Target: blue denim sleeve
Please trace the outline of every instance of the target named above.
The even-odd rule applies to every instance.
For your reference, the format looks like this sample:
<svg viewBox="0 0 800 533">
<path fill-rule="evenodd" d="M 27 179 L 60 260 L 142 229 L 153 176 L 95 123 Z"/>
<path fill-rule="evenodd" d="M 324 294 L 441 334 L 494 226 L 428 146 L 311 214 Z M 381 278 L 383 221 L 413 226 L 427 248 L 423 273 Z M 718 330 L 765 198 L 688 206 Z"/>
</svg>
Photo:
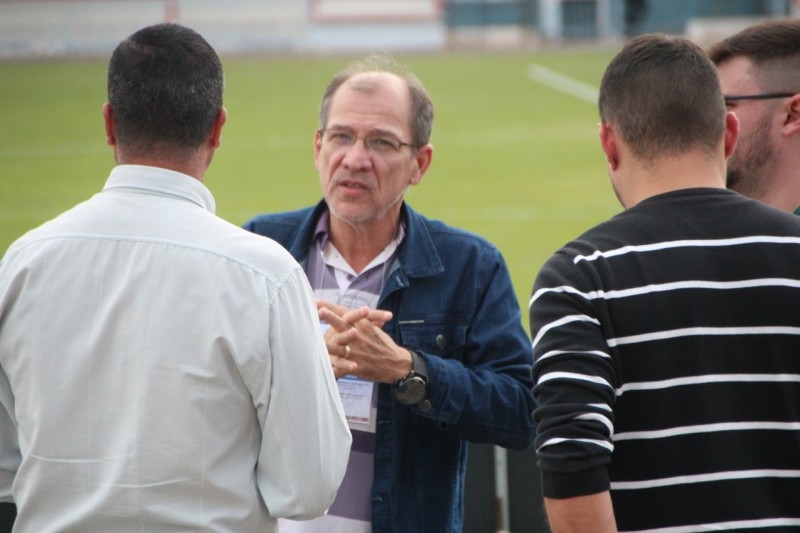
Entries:
<svg viewBox="0 0 800 533">
<path fill-rule="evenodd" d="M 533 441 L 535 430 L 532 414 L 534 407 L 531 376 L 532 356 L 529 338 L 522 325 L 520 309 L 505 262 L 497 249 L 491 246 L 480 247 L 474 257 L 469 257 L 460 262 L 461 272 L 449 272 L 446 283 L 455 283 L 452 292 L 437 290 L 452 308 L 442 315 L 444 323 L 438 324 L 430 319 L 426 327 L 414 327 L 416 335 L 405 332 L 402 339 L 412 348 L 419 350 L 425 359 L 429 376 L 428 395 L 432 408 L 424 413 L 414 407 L 419 414 L 437 422 L 442 429 L 466 441 L 492 444 L 518 450 L 526 449 Z"/>
</svg>

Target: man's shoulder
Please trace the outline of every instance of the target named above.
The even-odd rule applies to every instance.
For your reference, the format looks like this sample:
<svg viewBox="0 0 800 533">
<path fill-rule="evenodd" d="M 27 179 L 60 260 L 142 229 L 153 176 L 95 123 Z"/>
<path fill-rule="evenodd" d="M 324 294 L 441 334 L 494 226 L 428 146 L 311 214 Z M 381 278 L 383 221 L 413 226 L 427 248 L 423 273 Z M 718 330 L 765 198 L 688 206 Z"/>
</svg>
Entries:
<svg viewBox="0 0 800 533">
<path fill-rule="evenodd" d="M 680 250 L 688 246 L 699 250 L 707 247 L 703 243 L 716 248 L 715 243 L 741 240 L 770 242 L 776 239 L 794 239 L 800 237 L 800 217 L 777 210 L 762 203 L 724 189 L 689 189 L 661 195 L 624 211 L 594 226 L 562 246 L 551 258 L 550 263 L 568 262 L 576 263 L 584 259 L 607 255 L 620 256 L 627 250 L 662 248 Z"/>
<path fill-rule="evenodd" d="M 423 226 L 436 245 L 451 245 L 481 249 L 486 249 L 497 250 L 496 246 L 486 238 L 474 232 L 458 227 L 451 225 L 440 220 L 429 218 L 417 212 L 411 211 L 412 215 L 410 219 L 415 220 L 416 224 Z"/>
<path fill-rule="evenodd" d="M 255 233 L 269 236 L 267 232 L 272 231 L 280 231 L 287 227 L 295 227 L 312 214 L 314 207 L 310 206 L 295 210 L 272 213 L 264 213 L 253 217 L 244 224 L 244 228 Z"/>
<path fill-rule="evenodd" d="M 297 262 L 282 245 L 274 240 L 254 233 L 220 219 L 216 221 L 217 227 L 216 231 L 209 231 L 203 246 L 206 252 L 225 258 L 231 268 L 243 268 L 254 272 L 263 277 L 277 281 L 285 277 L 295 270 L 300 268 Z"/>
<path fill-rule="evenodd" d="M 263 214 L 253 217 L 243 225 L 243 228 L 253 233 L 273 239 L 283 246 L 288 247 L 297 239 L 301 231 L 311 223 L 310 219 L 319 207 L 312 206 L 290 211 Z"/>
</svg>

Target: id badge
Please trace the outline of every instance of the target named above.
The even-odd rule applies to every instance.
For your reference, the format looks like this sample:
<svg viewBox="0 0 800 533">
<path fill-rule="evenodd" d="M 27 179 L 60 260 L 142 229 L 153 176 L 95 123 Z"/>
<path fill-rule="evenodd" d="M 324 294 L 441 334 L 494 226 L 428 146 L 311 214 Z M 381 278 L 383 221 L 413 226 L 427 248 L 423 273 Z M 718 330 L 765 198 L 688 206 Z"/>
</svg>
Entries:
<svg viewBox="0 0 800 533">
<path fill-rule="evenodd" d="M 374 431 L 374 420 L 373 397 L 375 386 L 374 382 L 347 375 L 337 380 L 337 385 L 342 403 L 349 426 L 353 429 L 359 429 L 363 431 Z"/>
</svg>

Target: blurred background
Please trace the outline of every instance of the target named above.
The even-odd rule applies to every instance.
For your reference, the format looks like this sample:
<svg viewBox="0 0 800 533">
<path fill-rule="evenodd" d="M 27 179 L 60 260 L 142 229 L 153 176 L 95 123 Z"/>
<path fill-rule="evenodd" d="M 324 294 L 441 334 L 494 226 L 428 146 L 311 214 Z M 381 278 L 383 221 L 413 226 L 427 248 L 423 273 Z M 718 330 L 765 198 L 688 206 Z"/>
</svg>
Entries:
<svg viewBox="0 0 800 533">
<path fill-rule="evenodd" d="M 548 43 L 562 43 L 578 40 L 612 39 L 641 32 L 684 33 L 703 40 L 757 18 L 790 16 L 800 8 L 795 0 L 225 0 L 0 0 L 0 58 L 19 58 L 64 55 L 106 54 L 121 38 L 156 20 L 177 21 L 197 29 L 222 53 L 259 52 L 316 53 L 371 48 L 440 51 L 462 48 L 529 48 Z"/>
<path fill-rule="evenodd" d="M 390 53 L 421 78 L 435 102 L 434 161 L 421 185 L 412 189 L 406 199 L 421 213 L 480 234 L 496 244 L 507 260 L 527 330 L 527 300 L 538 268 L 560 245 L 621 210 L 607 179 L 605 162 L 597 142 L 596 90 L 606 65 L 628 37 L 647 32 L 683 34 L 705 46 L 762 19 L 800 16 L 800 0 L 94 0 L 0 0 L 0 254 L 17 237 L 100 190 L 114 162 L 110 148 L 105 145 L 101 108 L 105 100 L 106 60 L 120 40 L 146 25 L 167 21 L 180 23 L 199 31 L 220 53 L 226 74 L 225 104 L 229 112 L 223 142 L 206 177 L 220 216 L 238 225 L 258 213 L 292 209 L 315 203 L 321 197 L 311 151 L 319 104 L 326 82 L 347 64 L 370 53 Z M 472 443 L 467 477 L 464 532 L 546 532 L 534 451 L 512 452 Z"/>
</svg>

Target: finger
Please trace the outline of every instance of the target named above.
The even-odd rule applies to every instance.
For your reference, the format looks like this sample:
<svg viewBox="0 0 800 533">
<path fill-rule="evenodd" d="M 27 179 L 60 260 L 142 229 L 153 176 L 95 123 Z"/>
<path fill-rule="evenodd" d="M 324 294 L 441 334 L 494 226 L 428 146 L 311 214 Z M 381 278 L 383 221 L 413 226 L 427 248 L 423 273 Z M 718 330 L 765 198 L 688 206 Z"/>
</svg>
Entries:
<svg viewBox="0 0 800 533">
<path fill-rule="evenodd" d="M 341 355 L 341 344 L 337 342 L 332 338 L 330 339 L 325 339 L 326 348 L 330 356 L 337 356 Z"/>
<path fill-rule="evenodd" d="M 331 364 L 334 374 L 335 378 L 338 379 L 345 375 L 352 374 L 357 371 L 358 366 L 356 363 L 342 358 L 341 357 L 331 356 Z"/>
<path fill-rule="evenodd" d="M 334 303 L 327 300 L 317 299 L 316 303 L 318 310 L 324 308 L 328 309 L 337 315 L 340 316 L 344 315 L 349 309 Z"/>
<path fill-rule="evenodd" d="M 319 308 L 320 319 L 326 321 L 331 327 L 337 331 L 342 332 L 348 329 L 357 322 L 367 317 L 369 313 L 369 307 L 363 307 L 346 312 L 345 314 L 340 316 L 326 307 Z"/>
<path fill-rule="evenodd" d="M 327 351 L 331 357 L 344 357 L 345 353 L 345 345 L 349 345 L 354 339 L 351 328 L 342 333 L 338 332 L 331 327 L 324 335 L 323 338 Z M 350 353 L 352 353 L 352 345 L 351 347 Z"/>
<path fill-rule="evenodd" d="M 351 354 L 354 349 L 353 342 L 358 342 L 360 335 L 359 331 L 355 328 L 351 327 L 342 332 L 337 332 L 331 337 L 327 343 L 330 352 L 338 356 L 343 356 L 345 351 L 345 345 L 349 345 L 351 348 Z"/>
<path fill-rule="evenodd" d="M 318 310 L 326 309 L 341 318 L 352 324 L 359 320 L 365 318 L 377 326 L 381 328 L 384 324 L 392 319 L 393 315 L 390 311 L 378 309 L 370 309 L 367 307 L 367 316 L 363 317 L 364 307 L 351 310 L 328 301 L 322 300 L 316 300 Z M 322 313 L 319 315 L 322 317 Z"/>
<path fill-rule="evenodd" d="M 363 306 L 355 309 L 349 310 L 343 315 L 341 317 L 352 326 L 356 323 L 361 320 L 367 319 L 372 311 L 368 306 Z"/>
<path fill-rule="evenodd" d="M 340 316 L 326 307 L 319 308 L 319 317 L 321 321 L 328 323 L 330 327 L 328 331 L 335 335 L 335 332 L 342 331 L 350 327 L 346 320 L 345 320 Z"/>
<path fill-rule="evenodd" d="M 380 328 L 381 327 L 392 319 L 393 314 L 389 311 L 378 309 L 371 309 L 367 317 L 367 319 L 374 325 Z"/>
</svg>

